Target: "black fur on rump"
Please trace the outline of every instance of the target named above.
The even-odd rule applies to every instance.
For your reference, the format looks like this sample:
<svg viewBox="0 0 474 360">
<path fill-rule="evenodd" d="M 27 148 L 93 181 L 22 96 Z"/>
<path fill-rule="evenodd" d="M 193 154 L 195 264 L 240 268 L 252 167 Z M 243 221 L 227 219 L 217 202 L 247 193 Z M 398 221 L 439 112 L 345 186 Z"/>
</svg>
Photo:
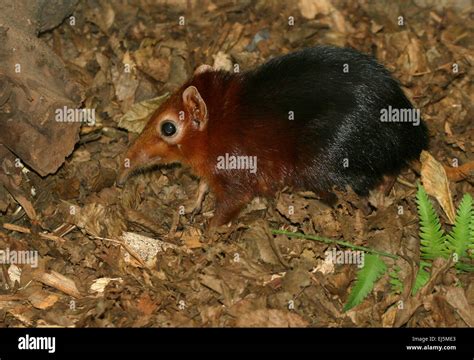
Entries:
<svg viewBox="0 0 474 360">
<path fill-rule="evenodd" d="M 417 127 L 411 122 L 381 122 L 381 110 L 391 107 L 398 109 L 413 109 L 412 105 L 390 73 L 373 58 L 351 49 L 322 46 L 307 49 L 276 58 L 252 71 L 242 74 L 242 94 L 240 108 L 244 119 L 258 119 L 275 122 L 271 126 L 280 125 L 296 137 L 295 145 L 294 186 L 317 191 L 330 191 L 334 185 L 340 188 L 350 185 L 358 194 L 365 195 L 386 175 L 394 175 L 410 160 L 418 158 L 421 150 L 428 147 L 427 127 L 421 119 Z M 290 111 L 294 112 L 294 120 L 288 120 Z"/>
</svg>

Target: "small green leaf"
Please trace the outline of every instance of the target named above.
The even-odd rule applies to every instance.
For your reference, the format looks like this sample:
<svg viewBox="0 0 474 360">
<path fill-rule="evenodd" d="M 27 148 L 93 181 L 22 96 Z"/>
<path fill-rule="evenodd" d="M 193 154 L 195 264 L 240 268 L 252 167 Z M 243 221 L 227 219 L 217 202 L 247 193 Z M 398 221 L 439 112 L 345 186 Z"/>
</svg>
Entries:
<svg viewBox="0 0 474 360">
<path fill-rule="evenodd" d="M 401 280 L 400 281 L 400 276 L 399 271 L 400 273 L 400 267 L 396 266 L 389 274 L 390 280 L 389 280 L 391 287 L 391 292 L 394 294 L 401 294 L 403 291 L 403 284 Z"/>
<path fill-rule="evenodd" d="M 365 254 L 364 263 L 364 267 L 358 271 L 356 282 L 342 311 L 346 311 L 361 303 L 368 294 L 373 288 L 375 283 L 387 270 L 386 264 L 377 255 Z"/>
<path fill-rule="evenodd" d="M 414 286 L 412 290 L 412 295 L 415 295 L 419 290 L 422 287 L 427 283 L 430 277 L 430 272 L 425 269 L 431 267 L 430 263 L 424 261 L 420 261 L 420 266 L 416 277 Z"/>
</svg>

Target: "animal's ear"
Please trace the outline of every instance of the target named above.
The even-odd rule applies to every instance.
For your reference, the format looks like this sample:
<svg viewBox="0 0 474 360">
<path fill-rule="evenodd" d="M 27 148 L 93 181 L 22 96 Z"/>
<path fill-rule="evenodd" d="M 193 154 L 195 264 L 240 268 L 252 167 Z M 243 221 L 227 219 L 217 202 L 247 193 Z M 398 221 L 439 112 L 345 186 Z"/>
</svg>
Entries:
<svg viewBox="0 0 474 360">
<path fill-rule="evenodd" d="M 183 101 L 184 106 L 186 111 L 190 114 L 193 125 L 197 127 L 201 131 L 206 127 L 208 119 L 208 113 L 206 104 L 202 98 L 198 90 L 195 86 L 188 86 L 184 91 L 182 95 Z"/>
<path fill-rule="evenodd" d="M 214 71 L 213 70 L 212 66 L 205 64 L 204 64 L 197 67 L 194 72 L 194 75 L 200 74 L 204 72 L 210 71 Z"/>
</svg>

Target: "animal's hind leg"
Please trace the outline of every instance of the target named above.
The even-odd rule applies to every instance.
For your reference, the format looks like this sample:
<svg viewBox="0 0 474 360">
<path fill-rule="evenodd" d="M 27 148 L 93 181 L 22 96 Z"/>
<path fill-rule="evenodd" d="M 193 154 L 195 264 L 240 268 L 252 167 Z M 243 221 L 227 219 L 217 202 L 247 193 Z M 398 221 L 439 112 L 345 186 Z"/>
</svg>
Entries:
<svg viewBox="0 0 474 360">
<path fill-rule="evenodd" d="M 360 196 L 365 197 L 369 195 L 369 191 L 373 189 L 377 184 L 378 182 L 376 178 L 362 174 L 357 174 L 352 176 L 348 179 L 348 183 L 356 194 Z"/>
<path fill-rule="evenodd" d="M 332 207 L 336 204 L 338 198 L 337 197 L 333 192 L 327 191 L 316 191 L 316 193 L 319 197 L 321 201 L 328 205 Z"/>
<path fill-rule="evenodd" d="M 232 195 L 230 192 L 226 194 L 224 193 L 216 193 L 216 199 L 215 212 L 213 217 L 210 222 L 210 226 L 211 228 L 219 226 L 226 224 L 231 220 L 237 216 L 242 208 L 251 200 L 251 196 L 245 196 L 239 197 Z"/>
</svg>

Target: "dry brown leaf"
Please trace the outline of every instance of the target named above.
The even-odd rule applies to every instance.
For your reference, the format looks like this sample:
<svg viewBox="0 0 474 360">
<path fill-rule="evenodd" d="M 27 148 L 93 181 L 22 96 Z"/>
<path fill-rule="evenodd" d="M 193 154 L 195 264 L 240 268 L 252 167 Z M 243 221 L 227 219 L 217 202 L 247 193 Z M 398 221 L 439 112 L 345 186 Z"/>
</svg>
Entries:
<svg viewBox="0 0 474 360">
<path fill-rule="evenodd" d="M 8 269 L 8 275 L 12 284 L 15 284 L 15 282 L 21 283 L 21 278 L 22 270 L 17 265 L 13 264 L 11 264 Z"/>
<path fill-rule="evenodd" d="M 445 134 L 450 137 L 454 136 L 453 135 L 453 131 L 452 131 L 450 123 L 447 121 L 445 121 L 444 126 Z"/>
<path fill-rule="evenodd" d="M 308 206 L 308 200 L 301 197 L 297 195 L 292 195 L 283 193 L 279 196 L 276 208 L 281 215 L 288 219 L 293 223 L 301 224 L 305 219 L 309 217 L 308 212 L 306 209 Z"/>
<path fill-rule="evenodd" d="M 118 122 L 118 126 L 127 130 L 130 132 L 141 133 L 146 124 L 152 115 L 159 107 L 170 95 L 166 92 L 165 94 L 154 98 L 137 103 L 132 105 L 128 112 L 121 117 Z"/>
<path fill-rule="evenodd" d="M 153 314 L 158 307 L 158 304 L 154 301 L 153 301 L 148 293 L 143 293 L 141 297 L 138 299 L 137 306 L 136 306 L 139 311 L 145 315 L 149 315 Z"/>
<path fill-rule="evenodd" d="M 121 208 L 113 206 L 105 206 L 99 203 L 95 202 L 88 204 L 81 208 L 74 206 L 70 207 L 70 221 L 86 233 L 98 237 L 111 237 L 120 236 L 126 228 L 126 223 Z"/>
<path fill-rule="evenodd" d="M 37 216 L 36 212 L 31 202 L 24 195 L 19 188 L 17 184 L 13 180 L 13 179 L 2 173 L 0 173 L 0 184 L 4 186 L 5 188 L 16 201 L 23 209 L 27 215 L 31 220 L 36 220 Z"/>
<path fill-rule="evenodd" d="M 181 235 L 176 234 L 176 236 L 180 237 L 184 242 L 185 246 L 190 249 L 201 248 L 203 244 L 199 241 L 203 237 L 201 229 L 192 227 L 188 228 L 186 228 L 182 233 Z"/>
<path fill-rule="evenodd" d="M 466 323 L 469 327 L 474 327 L 474 306 L 470 305 L 469 304 L 466 297 L 463 289 L 456 287 L 450 287 L 446 294 L 446 301 L 456 310 L 459 315 Z"/>
<path fill-rule="evenodd" d="M 333 10 L 333 6 L 329 0 L 300 0 L 298 4 L 301 14 L 301 15 L 307 19 L 313 19 L 317 14 L 328 15 Z"/>
<path fill-rule="evenodd" d="M 323 209 L 318 211 L 310 211 L 312 221 L 316 230 L 323 234 L 327 237 L 339 237 L 341 230 L 341 225 L 335 215 L 332 209 Z"/>
<path fill-rule="evenodd" d="M 333 261 L 328 257 L 324 260 L 318 260 L 318 264 L 317 265 L 313 271 L 314 272 L 318 271 L 325 275 L 329 274 L 334 273 L 335 266 Z"/>
<path fill-rule="evenodd" d="M 270 234 L 269 236 L 267 229 L 269 224 L 262 220 L 258 220 L 250 224 L 252 225 L 242 234 L 242 241 L 245 242 L 253 257 L 261 260 L 262 262 L 272 264 L 279 264 L 280 262 L 278 256 L 273 249 L 270 237 L 274 237 Z"/>
<path fill-rule="evenodd" d="M 223 294 L 223 281 L 213 276 L 204 274 L 199 276 L 201 284 L 221 295 Z"/>
<path fill-rule="evenodd" d="M 421 171 L 421 179 L 427 193 L 435 197 L 443 209 L 448 219 L 450 224 L 454 224 L 455 214 L 455 210 L 449 185 L 449 182 L 443 165 L 436 160 L 428 151 L 422 151 L 420 159 L 422 164 Z"/>
<path fill-rule="evenodd" d="M 105 277 L 94 280 L 90 287 L 90 291 L 92 292 L 103 293 L 105 289 L 106 286 L 112 281 L 119 281 L 120 283 L 124 282 L 122 278 L 116 278 Z"/>
<path fill-rule="evenodd" d="M 221 318 L 222 314 L 224 310 L 224 306 L 220 305 L 210 306 L 206 305 L 199 308 L 199 313 L 203 323 L 212 326 L 218 326 L 220 325 L 219 321 Z"/>
<path fill-rule="evenodd" d="M 448 179 L 451 181 L 457 182 L 467 178 L 471 176 L 474 176 L 474 161 L 469 162 L 457 167 L 454 167 L 444 166 L 444 168 L 447 174 Z"/>
<path fill-rule="evenodd" d="M 47 291 L 36 291 L 28 297 L 29 302 L 36 308 L 43 310 L 44 310 L 52 306 L 59 300 L 59 296 L 57 294 L 51 293 Z"/>
<path fill-rule="evenodd" d="M 382 316 L 382 327 L 389 327 L 389 328 L 393 327 L 393 326 L 395 322 L 398 309 L 397 310 L 397 305 L 390 307 Z"/>
<path fill-rule="evenodd" d="M 128 232 L 124 232 L 121 239 L 139 258 L 143 261 L 146 266 L 152 268 L 155 266 L 156 258 L 156 253 L 165 251 L 169 248 L 178 249 L 180 248 L 176 245 L 159 240 L 134 233 Z M 132 259 L 126 257 L 125 259 L 127 262 Z"/>
<path fill-rule="evenodd" d="M 314 19 L 318 15 L 323 15 L 330 16 L 330 20 L 335 30 L 340 33 L 345 33 L 353 30 L 351 25 L 346 21 L 340 11 L 334 6 L 330 0 L 300 0 L 298 4 L 300 11 L 301 15 L 307 19 Z"/>
<path fill-rule="evenodd" d="M 121 104 L 122 110 L 126 111 L 130 108 L 134 101 L 135 97 L 135 93 L 138 87 L 139 83 L 136 73 L 135 65 L 128 51 L 123 56 L 122 62 L 116 66 L 111 68 L 111 72 L 113 84 L 115 89 L 115 94 L 117 98 Z M 130 69 L 128 72 L 126 69 L 126 67 Z"/>
<path fill-rule="evenodd" d="M 170 75 L 170 63 L 168 49 L 164 50 L 165 54 L 162 54 L 157 51 L 161 46 L 156 39 L 144 38 L 141 43 L 139 49 L 132 53 L 139 69 L 156 80 L 162 82 L 166 82 Z"/>
<path fill-rule="evenodd" d="M 106 34 L 108 30 L 114 22 L 115 16 L 115 12 L 112 5 L 106 2 L 97 2 L 98 6 L 94 8 L 87 8 L 86 12 L 86 18 L 90 21 L 95 24 Z"/>
<path fill-rule="evenodd" d="M 274 309 L 258 309 L 241 315 L 236 318 L 236 327 L 307 327 L 309 323 L 297 314 L 292 312 Z"/>
<path fill-rule="evenodd" d="M 310 272 L 306 270 L 303 266 L 298 266 L 286 272 L 285 276 L 282 279 L 282 288 L 287 292 L 295 296 L 301 292 L 304 288 L 310 286 L 311 282 Z"/>
<path fill-rule="evenodd" d="M 441 276 L 446 273 L 448 269 L 452 266 L 452 259 L 448 260 L 442 258 L 438 258 L 433 263 L 429 280 L 414 296 L 410 296 L 408 292 L 404 295 L 409 297 L 403 301 L 401 309 L 396 314 L 396 318 L 394 323 L 394 327 L 399 327 L 407 323 L 416 311 L 423 303 L 426 298 L 431 294 L 435 285 Z"/>
<path fill-rule="evenodd" d="M 410 68 L 410 73 L 413 74 L 418 73 L 422 73 L 427 71 L 427 64 L 425 52 L 422 46 L 420 41 L 415 37 L 411 37 L 406 49 L 408 55 Z"/>
<path fill-rule="evenodd" d="M 33 310 L 30 305 L 18 305 L 14 307 L 7 310 L 7 312 L 23 323 L 30 327 L 33 325 L 33 318 L 35 314 Z"/>
</svg>

